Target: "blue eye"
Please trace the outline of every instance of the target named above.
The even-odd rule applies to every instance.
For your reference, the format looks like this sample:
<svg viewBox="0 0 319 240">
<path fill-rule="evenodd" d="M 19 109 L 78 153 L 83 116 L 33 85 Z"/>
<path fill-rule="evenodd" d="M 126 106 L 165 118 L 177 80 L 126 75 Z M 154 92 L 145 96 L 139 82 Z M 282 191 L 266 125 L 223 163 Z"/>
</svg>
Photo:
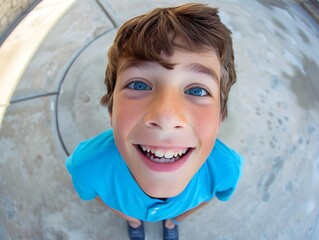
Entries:
<svg viewBox="0 0 319 240">
<path fill-rule="evenodd" d="M 147 84 L 141 81 L 134 81 L 130 83 L 127 87 L 134 90 L 141 91 L 152 90 L 152 88 Z"/>
<path fill-rule="evenodd" d="M 185 92 L 186 94 L 194 96 L 205 96 L 209 95 L 207 91 L 204 89 L 200 87 L 192 87 L 194 88 L 187 89 Z"/>
</svg>

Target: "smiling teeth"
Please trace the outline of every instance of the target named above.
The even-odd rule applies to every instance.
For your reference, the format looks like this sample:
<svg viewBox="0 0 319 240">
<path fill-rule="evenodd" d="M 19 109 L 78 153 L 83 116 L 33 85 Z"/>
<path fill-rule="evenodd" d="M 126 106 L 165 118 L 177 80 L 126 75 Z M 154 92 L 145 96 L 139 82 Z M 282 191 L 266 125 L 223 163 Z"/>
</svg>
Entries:
<svg viewBox="0 0 319 240">
<path fill-rule="evenodd" d="M 171 158 L 184 155 L 187 151 L 188 150 L 187 148 L 179 151 L 177 152 L 169 151 L 165 152 L 162 150 L 158 150 L 152 149 L 149 147 L 145 146 L 141 146 L 141 147 L 144 152 L 153 153 L 156 157 L 163 158 Z"/>
<path fill-rule="evenodd" d="M 179 151 L 170 151 L 164 152 L 163 150 L 157 149 L 153 149 L 147 146 L 144 146 L 140 145 L 146 156 L 151 160 L 157 162 L 164 163 L 173 162 L 179 160 L 181 156 L 182 156 L 187 152 L 188 148 L 182 149 Z"/>
</svg>

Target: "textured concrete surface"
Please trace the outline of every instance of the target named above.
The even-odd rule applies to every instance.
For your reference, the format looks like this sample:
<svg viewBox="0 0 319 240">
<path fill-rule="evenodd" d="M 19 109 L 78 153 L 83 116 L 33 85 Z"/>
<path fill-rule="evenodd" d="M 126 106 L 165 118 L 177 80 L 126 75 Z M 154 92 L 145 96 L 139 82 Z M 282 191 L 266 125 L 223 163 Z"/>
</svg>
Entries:
<svg viewBox="0 0 319 240">
<path fill-rule="evenodd" d="M 63 0 L 47 0 L 42 2 L 33 9 L 31 14 L 28 14 L 11 33 L 4 43 L 1 45 L 0 52 L 0 107 L 0 124 L 1 124 L 6 107 L 10 104 L 11 97 L 16 89 L 16 87 L 28 65 L 41 44 L 47 35 L 72 4 L 74 0 L 61 1 Z"/>
<path fill-rule="evenodd" d="M 36 3 L 36 0 L 8 0 L 4 1 L 0 1 L 0 8 L 1 9 L 0 14 L 0 40 L 2 35 L 12 26 L 16 20 L 17 22 L 19 18 L 27 12 L 28 8 L 32 7 L 33 4 Z"/>
<path fill-rule="evenodd" d="M 181 239 L 286 239 L 319 239 L 319 147 L 319 81 L 319 54 L 319 26 L 296 1 L 240 1 L 223 1 L 204 1 L 209 4 L 220 7 L 222 19 L 233 32 L 238 78 L 238 82 L 232 90 L 229 105 L 229 117 L 220 129 L 219 138 L 242 153 L 246 160 L 243 176 L 234 197 L 226 203 L 216 201 L 187 219 L 180 227 Z M 170 5 L 172 1 L 132 1 L 82 0 L 76 2 L 57 24 L 40 47 L 22 77 L 5 115 L 0 131 L 0 239 L 128 239 L 125 222 L 93 201 L 89 202 L 80 201 L 73 189 L 70 178 L 64 167 L 65 158 L 78 142 L 109 127 L 107 111 L 97 104 L 104 90 L 103 83 L 107 49 L 113 39 L 117 27 L 126 20 L 154 7 Z M 162 238 L 161 223 L 146 223 L 148 239 L 157 240 Z M 175 6 L 186 1 L 174 1 Z"/>
</svg>

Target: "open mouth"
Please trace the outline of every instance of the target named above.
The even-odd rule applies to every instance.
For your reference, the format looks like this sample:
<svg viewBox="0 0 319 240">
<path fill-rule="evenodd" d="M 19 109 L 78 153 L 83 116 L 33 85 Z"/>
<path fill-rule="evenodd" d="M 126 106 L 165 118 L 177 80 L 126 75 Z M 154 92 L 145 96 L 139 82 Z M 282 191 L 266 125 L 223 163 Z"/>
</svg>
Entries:
<svg viewBox="0 0 319 240">
<path fill-rule="evenodd" d="M 169 163 L 173 163 L 181 159 L 187 155 L 190 152 L 191 148 L 181 148 L 177 150 L 164 150 L 152 148 L 148 146 L 141 145 L 137 145 L 138 148 L 140 152 L 150 160 L 153 162 L 158 163 L 166 164 Z"/>
</svg>

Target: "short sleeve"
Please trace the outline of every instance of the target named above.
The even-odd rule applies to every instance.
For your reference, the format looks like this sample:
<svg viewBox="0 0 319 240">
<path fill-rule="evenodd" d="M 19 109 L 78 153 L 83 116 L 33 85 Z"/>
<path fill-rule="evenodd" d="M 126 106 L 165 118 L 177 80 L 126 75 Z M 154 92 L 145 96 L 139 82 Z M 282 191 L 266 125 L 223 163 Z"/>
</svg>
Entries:
<svg viewBox="0 0 319 240">
<path fill-rule="evenodd" d="M 91 178 L 85 173 L 90 172 L 86 168 L 84 172 L 82 167 L 77 167 L 76 165 L 76 161 L 74 158 L 73 154 L 67 158 L 66 163 L 66 167 L 68 171 L 71 175 L 74 188 L 78 194 L 81 199 L 86 200 L 90 200 L 94 199 L 97 195 L 96 191 L 93 189 L 89 181 L 87 181 Z"/>
<path fill-rule="evenodd" d="M 233 193 L 234 193 L 235 187 L 234 187 L 227 189 L 227 190 L 215 192 L 217 193 L 215 194 L 218 199 L 222 201 L 226 201 L 229 200 Z"/>
<path fill-rule="evenodd" d="M 217 141 L 215 145 L 214 150 L 212 154 L 213 158 L 213 172 L 215 188 L 215 195 L 219 200 L 224 201 L 229 200 L 234 193 L 242 173 L 243 162 L 243 158 L 236 152 L 232 149 L 227 146 L 220 141 Z"/>
</svg>

